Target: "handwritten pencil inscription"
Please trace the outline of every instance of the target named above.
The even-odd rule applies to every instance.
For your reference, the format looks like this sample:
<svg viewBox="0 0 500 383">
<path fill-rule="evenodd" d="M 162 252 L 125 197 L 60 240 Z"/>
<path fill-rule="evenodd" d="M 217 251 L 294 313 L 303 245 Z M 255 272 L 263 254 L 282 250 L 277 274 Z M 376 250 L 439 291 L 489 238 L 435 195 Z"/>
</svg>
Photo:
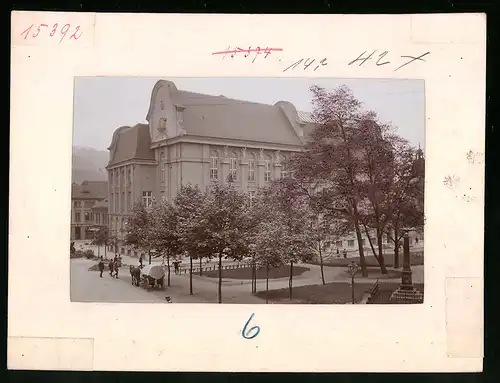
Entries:
<svg viewBox="0 0 500 383">
<path fill-rule="evenodd" d="M 380 53 L 379 54 L 377 50 L 373 50 L 369 55 L 366 50 L 356 58 L 348 63 L 348 67 L 359 62 L 359 67 L 365 64 L 369 60 L 376 60 L 374 65 L 381 66 L 391 64 L 391 61 L 388 59 L 389 51 L 386 50 Z M 406 66 L 415 62 L 425 62 L 425 57 L 430 54 L 430 52 L 426 52 L 417 56 L 405 55 L 401 55 L 397 61 L 397 67 L 393 70 L 396 71 Z"/>
</svg>

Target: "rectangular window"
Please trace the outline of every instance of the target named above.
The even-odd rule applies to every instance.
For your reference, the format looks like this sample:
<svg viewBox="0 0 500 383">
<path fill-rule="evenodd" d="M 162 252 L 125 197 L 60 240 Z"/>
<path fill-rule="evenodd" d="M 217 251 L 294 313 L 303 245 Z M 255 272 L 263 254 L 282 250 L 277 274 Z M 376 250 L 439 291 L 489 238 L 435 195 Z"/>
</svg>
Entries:
<svg viewBox="0 0 500 383">
<path fill-rule="evenodd" d="M 253 159 L 249 159 L 248 162 L 248 180 L 251 181 L 255 181 L 255 162 Z"/>
<path fill-rule="evenodd" d="M 116 193 L 115 196 L 114 201 L 115 205 L 114 212 L 118 213 L 119 211 L 119 193 Z"/>
<path fill-rule="evenodd" d="M 144 205 L 144 206 L 148 208 L 152 206 L 152 192 L 150 191 L 144 191 L 143 194 L 142 201 Z"/>
<path fill-rule="evenodd" d="M 288 169 L 285 163 L 282 163 L 281 170 L 281 178 L 286 178 L 288 175 Z"/>
<path fill-rule="evenodd" d="M 348 247 L 352 248 L 353 246 L 354 248 L 354 240 L 348 240 Z"/>
<path fill-rule="evenodd" d="M 81 218 L 80 216 L 80 212 L 75 212 L 75 220 L 76 222 L 80 222 Z"/>
<path fill-rule="evenodd" d="M 214 156 L 213 155 L 210 159 L 210 180 L 217 180 L 218 178 L 218 157 Z"/>
<path fill-rule="evenodd" d="M 363 238 L 361 241 L 361 245 L 364 246 L 365 246 L 366 242 L 367 241 Z"/>
<path fill-rule="evenodd" d="M 342 242 L 343 241 L 339 240 L 337 241 L 336 242 L 336 247 L 338 248 L 342 248 Z"/>
<path fill-rule="evenodd" d="M 162 183 L 165 182 L 165 165 L 164 160 L 165 162 L 164 154 L 165 153 L 161 152 L 160 157 L 160 180 Z"/>
<path fill-rule="evenodd" d="M 95 220 L 96 224 L 100 224 L 100 215 L 101 214 L 97 213 L 95 215 Z"/>
<path fill-rule="evenodd" d="M 85 223 L 86 222 L 90 221 L 90 213 L 86 212 L 84 216 Z"/>
<path fill-rule="evenodd" d="M 264 181 L 268 182 L 269 181 L 271 180 L 271 161 L 267 160 L 265 162 L 265 166 Z"/>
<path fill-rule="evenodd" d="M 74 201 L 74 208 L 79 208 L 79 201 Z"/>
</svg>

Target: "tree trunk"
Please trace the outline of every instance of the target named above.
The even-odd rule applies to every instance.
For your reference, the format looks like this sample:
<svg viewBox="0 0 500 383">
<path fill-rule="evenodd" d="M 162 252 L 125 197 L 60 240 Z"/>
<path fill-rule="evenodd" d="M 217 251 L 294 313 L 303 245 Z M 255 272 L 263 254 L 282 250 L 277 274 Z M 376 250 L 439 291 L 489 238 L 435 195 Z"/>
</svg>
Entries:
<svg viewBox="0 0 500 383">
<path fill-rule="evenodd" d="M 255 261 L 252 255 L 252 293 L 256 294 L 257 289 L 256 284 L 257 286 L 256 277 L 256 266 Z"/>
<path fill-rule="evenodd" d="M 366 262 L 363 249 L 361 231 L 359 226 L 359 222 L 357 218 L 355 218 L 354 223 L 357 239 L 358 243 L 358 247 L 360 258 L 360 264 L 362 272 L 362 276 L 364 277 L 368 277 L 368 271 L 366 266 Z"/>
<path fill-rule="evenodd" d="M 388 274 L 388 272 L 385 263 L 383 251 L 383 231 L 379 230 L 377 230 L 377 234 L 378 252 L 378 259 L 379 264 L 382 274 Z"/>
<path fill-rule="evenodd" d="M 222 303 L 222 254 L 219 254 L 218 271 L 219 269 L 218 278 L 219 276 L 218 287 L 218 302 L 219 304 Z"/>
<path fill-rule="evenodd" d="M 384 260 L 382 252 L 382 239 L 380 235 L 379 236 L 379 232 L 377 229 L 377 235 L 378 255 L 371 240 L 367 226 L 363 223 L 368 240 L 372 251 L 375 258 L 379 264 L 382 274 L 388 274 L 387 270 L 385 266 Z"/>
<path fill-rule="evenodd" d="M 170 287 L 171 274 L 170 273 L 170 257 L 168 253 L 167 254 L 167 274 L 168 272 L 167 277 L 167 286 Z"/>
<path fill-rule="evenodd" d="M 105 247 L 105 259 L 107 259 L 107 242 L 104 247 Z"/>
<path fill-rule="evenodd" d="M 150 250 L 149 252 L 149 262 L 150 266 L 152 262 L 152 255 Z"/>
<path fill-rule="evenodd" d="M 98 258 L 100 258 L 100 246 L 99 245 L 97 246 L 98 252 Z"/>
<path fill-rule="evenodd" d="M 324 285 L 326 284 L 324 274 L 324 269 L 323 258 L 321 246 L 321 244 L 319 241 L 319 250 L 320 264 L 321 276 L 322 280 L 322 284 Z"/>
<path fill-rule="evenodd" d="M 190 295 L 193 295 L 193 282 L 192 278 L 193 274 L 193 260 L 191 255 L 190 257 Z"/>
<path fill-rule="evenodd" d="M 202 276 L 202 257 L 200 257 L 199 262 L 199 275 Z"/>
<path fill-rule="evenodd" d="M 399 268 L 399 234 L 397 226 L 394 230 L 394 268 Z"/>
<path fill-rule="evenodd" d="M 267 264 L 266 267 L 266 304 L 268 303 L 268 299 L 269 285 L 269 264 Z"/>
<path fill-rule="evenodd" d="M 292 295 L 293 277 L 293 261 L 291 261 L 290 264 L 290 269 L 289 286 L 289 299 L 292 300 Z"/>
</svg>

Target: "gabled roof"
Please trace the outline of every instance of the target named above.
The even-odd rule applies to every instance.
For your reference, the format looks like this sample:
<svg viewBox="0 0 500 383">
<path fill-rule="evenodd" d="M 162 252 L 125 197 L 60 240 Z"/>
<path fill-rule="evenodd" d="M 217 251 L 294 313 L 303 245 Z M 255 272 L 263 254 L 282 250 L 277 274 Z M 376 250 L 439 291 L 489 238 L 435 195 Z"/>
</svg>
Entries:
<svg viewBox="0 0 500 383">
<path fill-rule="evenodd" d="M 187 106 L 183 115 L 183 126 L 188 135 L 245 140 L 294 145 L 301 145 L 301 141 L 294 131 L 288 120 L 280 108 L 275 106 L 248 102 L 239 102 L 227 99 L 223 100 L 215 98 L 206 100 L 202 104 Z"/>
<path fill-rule="evenodd" d="M 221 94 L 217 96 L 178 90 L 173 82 L 160 79 L 152 90 L 151 103 L 146 119 L 149 121 L 156 96 L 160 88 L 166 86 L 169 90 L 170 96 L 175 106 L 183 109 L 182 126 L 187 135 L 244 140 L 262 142 L 295 145 L 303 145 L 287 117 L 279 106 L 227 98 Z"/>
<path fill-rule="evenodd" d="M 108 166 L 129 160 L 155 160 L 154 153 L 150 148 L 151 141 L 149 133 L 149 126 L 145 124 L 138 124 L 132 127 L 119 127 L 114 133 L 112 142 L 109 148 L 110 152 L 110 159 Z"/>
<path fill-rule="evenodd" d="M 105 199 L 108 194 L 108 181 L 83 181 L 81 185 L 73 183 L 72 186 L 72 199 Z"/>
</svg>

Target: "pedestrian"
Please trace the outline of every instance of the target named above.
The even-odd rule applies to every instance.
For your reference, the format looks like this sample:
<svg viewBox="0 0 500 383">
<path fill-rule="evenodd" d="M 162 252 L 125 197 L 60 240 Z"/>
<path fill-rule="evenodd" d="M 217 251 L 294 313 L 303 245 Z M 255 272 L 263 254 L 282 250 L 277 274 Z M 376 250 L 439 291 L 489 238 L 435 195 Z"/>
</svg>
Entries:
<svg viewBox="0 0 500 383">
<path fill-rule="evenodd" d="M 140 267 L 142 270 L 143 264 L 143 256 L 141 253 L 139 260 Z"/>
<path fill-rule="evenodd" d="M 109 271 L 110 276 L 113 276 L 114 266 L 114 261 L 112 260 L 111 259 L 108 265 L 109 269 L 110 273 Z"/>
<path fill-rule="evenodd" d="M 339 248 L 336 249 L 336 254 L 337 258 L 341 256 L 340 255 Z"/>
<path fill-rule="evenodd" d="M 98 265 L 100 272 L 100 277 L 102 278 L 103 276 L 104 266 L 105 268 L 102 255 L 101 257 Z"/>
<path fill-rule="evenodd" d="M 115 257 L 114 262 L 114 266 L 115 276 L 118 280 L 119 265 L 119 261 L 118 257 Z"/>
<path fill-rule="evenodd" d="M 347 251 L 345 248 L 343 251 L 343 258 L 346 259 L 347 257 Z"/>
<path fill-rule="evenodd" d="M 179 270 L 179 261 L 174 261 L 174 271 L 176 275 L 178 274 Z"/>
</svg>

